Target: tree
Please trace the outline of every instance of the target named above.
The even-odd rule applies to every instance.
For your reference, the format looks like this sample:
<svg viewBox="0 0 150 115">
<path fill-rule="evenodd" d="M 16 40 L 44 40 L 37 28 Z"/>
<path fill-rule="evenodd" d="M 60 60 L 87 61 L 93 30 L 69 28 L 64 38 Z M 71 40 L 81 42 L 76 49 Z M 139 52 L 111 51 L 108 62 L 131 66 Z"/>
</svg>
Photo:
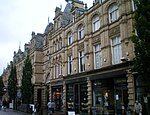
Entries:
<svg viewBox="0 0 150 115">
<path fill-rule="evenodd" d="M 4 86 L 2 77 L 0 75 L 0 98 L 2 98 L 3 94 L 3 90 Z"/>
<path fill-rule="evenodd" d="M 16 66 L 13 66 L 13 63 L 11 66 L 10 76 L 9 74 L 8 83 L 8 92 L 9 96 L 11 99 L 15 100 L 17 93 L 17 81 L 16 70 Z"/>
<path fill-rule="evenodd" d="M 22 98 L 24 103 L 29 104 L 32 100 L 33 87 L 31 82 L 32 74 L 32 66 L 31 61 L 28 55 L 25 60 L 23 68 L 22 83 L 21 89 L 22 93 Z"/>
<path fill-rule="evenodd" d="M 135 12 L 135 29 L 136 31 L 133 36 L 132 39 L 133 42 L 135 47 L 135 56 L 134 71 L 137 71 L 141 77 L 145 79 L 145 81 L 149 82 L 150 80 L 150 49 L 150 0 L 134 0 L 135 4 L 136 4 L 136 8 L 137 8 Z"/>
</svg>

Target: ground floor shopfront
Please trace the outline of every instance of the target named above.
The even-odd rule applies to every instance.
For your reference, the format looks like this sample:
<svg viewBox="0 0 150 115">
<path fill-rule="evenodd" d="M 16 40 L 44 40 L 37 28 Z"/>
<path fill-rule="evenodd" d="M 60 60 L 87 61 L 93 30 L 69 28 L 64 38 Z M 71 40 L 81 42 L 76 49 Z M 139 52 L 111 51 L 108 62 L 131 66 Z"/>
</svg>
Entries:
<svg viewBox="0 0 150 115">
<path fill-rule="evenodd" d="M 92 83 L 92 87 L 93 91 L 92 93 L 93 101 L 92 105 L 97 108 L 97 112 L 100 114 L 110 114 L 114 115 L 115 113 L 120 114 L 122 114 L 123 111 L 122 110 L 123 106 L 125 108 L 127 108 L 128 104 L 128 96 L 127 85 L 127 81 L 126 77 L 122 76 L 121 76 L 117 78 L 112 78 L 102 79 L 94 80 Z"/>
<path fill-rule="evenodd" d="M 76 115 L 77 114 L 83 114 L 87 115 L 87 114 L 91 115 L 93 111 L 94 108 L 96 108 L 96 112 L 100 115 L 109 114 L 113 114 L 111 115 L 118 114 L 116 115 L 122 114 L 123 110 L 124 109 L 128 107 L 130 100 L 134 101 L 134 92 L 130 91 L 129 93 L 129 86 L 130 86 L 130 90 L 134 88 L 128 84 L 132 82 L 128 77 L 129 77 L 128 72 L 124 69 L 112 69 L 114 70 L 104 71 L 106 72 L 93 71 L 72 76 L 65 77 L 62 81 L 57 82 L 49 83 L 49 96 L 50 100 L 54 100 L 56 104 L 56 111 L 62 111 L 67 114 L 68 114 L 69 111 L 74 111 Z"/>
</svg>

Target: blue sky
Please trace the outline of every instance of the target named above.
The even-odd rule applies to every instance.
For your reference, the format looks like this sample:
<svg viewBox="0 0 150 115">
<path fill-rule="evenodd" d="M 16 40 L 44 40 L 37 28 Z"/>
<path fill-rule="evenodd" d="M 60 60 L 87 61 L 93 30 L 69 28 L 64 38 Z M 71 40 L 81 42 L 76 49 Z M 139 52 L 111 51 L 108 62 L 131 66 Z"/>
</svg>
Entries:
<svg viewBox="0 0 150 115">
<path fill-rule="evenodd" d="M 34 31 L 36 33 L 43 33 L 47 24 L 48 24 L 48 16 L 50 22 L 53 22 L 54 14 L 56 6 L 58 7 L 62 6 L 62 12 L 65 7 L 66 3 L 65 0 L 0 0 L 0 75 L 2 74 L 4 67 L 5 69 L 9 63 L 13 60 L 13 55 L 14 51 L 18 51 L 20 45 L 22 51 L 24 51 L 24 44 L 30 42 L 31 36 L 32 31 Z M 85 3 L 87 3 L 88 9 L 92 4 L 93 0 L 81 0 Z"/>
</svg>

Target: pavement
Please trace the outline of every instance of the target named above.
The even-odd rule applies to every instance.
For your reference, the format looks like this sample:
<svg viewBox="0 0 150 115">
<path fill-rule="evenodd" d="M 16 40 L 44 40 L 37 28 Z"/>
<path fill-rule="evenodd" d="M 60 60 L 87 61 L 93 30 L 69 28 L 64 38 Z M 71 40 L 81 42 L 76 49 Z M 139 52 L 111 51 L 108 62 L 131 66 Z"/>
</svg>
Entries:
<svg viewBox="0 0 150 115">
<path fill-rule="evenodd" d="M 31 114 L 18 111 L 10 109 L 7 108 L 5 112 L 2 108 L 0 111 L 0 115 L 34 115 L 36 114 Z M 66 115 L 60 112 L 56 112 L 51 115 Z"/>
<path fill-rule="evenodd" d="M 5 112 L 2 108 L 0 111 L 0 115 L 32 115 L 30 114 L 25 113 L 18 111 L 17 111 L 10 109 L 6 109 L 6 110 Z"/>
</svg>

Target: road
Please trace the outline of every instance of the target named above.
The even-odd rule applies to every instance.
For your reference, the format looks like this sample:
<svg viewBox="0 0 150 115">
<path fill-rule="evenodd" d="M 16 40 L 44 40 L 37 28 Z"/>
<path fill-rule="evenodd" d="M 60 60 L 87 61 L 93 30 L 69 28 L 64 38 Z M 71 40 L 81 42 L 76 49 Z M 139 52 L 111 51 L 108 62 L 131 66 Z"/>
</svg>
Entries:
<svg viewBox="0 0 150 115">
<path fill-rule="evenodd" d="M 21 112 L 15 111 L 11 109 L 6 109 L 6 111 L 2 110 L 0 110 L 0 115 L 32 115 L 30 114 L 23 113 Z"/>
</svg>

